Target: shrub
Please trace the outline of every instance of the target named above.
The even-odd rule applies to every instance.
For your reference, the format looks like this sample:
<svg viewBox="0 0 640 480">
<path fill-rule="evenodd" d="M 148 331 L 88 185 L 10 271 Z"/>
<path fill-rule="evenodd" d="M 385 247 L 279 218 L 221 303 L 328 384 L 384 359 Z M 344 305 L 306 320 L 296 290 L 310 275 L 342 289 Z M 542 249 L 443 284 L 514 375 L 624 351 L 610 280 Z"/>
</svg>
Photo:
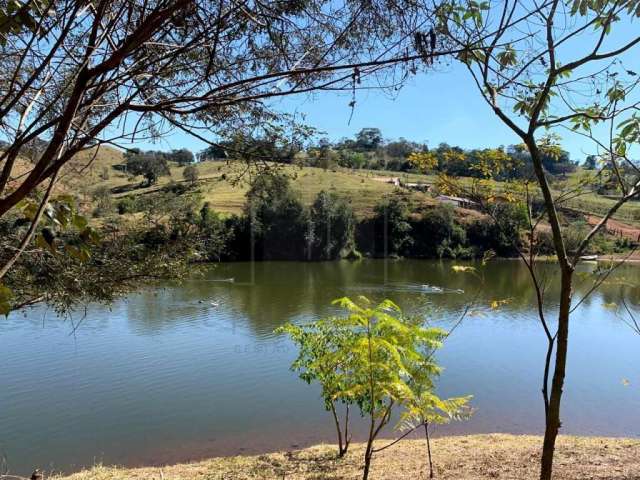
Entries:
<svg viewBox="0 0 640 480">
<path fill-rule="evenodd" d="M 462 417 L 469 413 L 467 405 L 471 397 L 462 397 L 442 400 L 435 395 L 435 380 L 441 369 L 434 361 L 433 354 L 447 334 L 441 329 L 424 327 L 421 320 L 404 316 L 399 307 L 388 299 L 374 306 L 362 296 L 359 305 L 346 297 L 332 302 L 347 311 L 344 317 L 330 317 L 303 326 L 288 324 L 275 331 L 287 333 L 299 347 L 299 355 L 292 365 L 292 369 L 299 371 L 302 379 L 308 383 L 315 381 L 321 384 L 325 408 L 332 411 L 338 438 L 339 455 L 343 456 L 349 446 L 348 415 L 344 421 L 344 437 L 335 407 L 338 402 L 357 405 L 370 424 L 365 453 L 363 479 L 367 480 L 373 455 L 385 447 L 374 449 L 373 444 L 380 432 L 392 420 L 394 410 L 405 409 L 400 417 L 399 428 L 413 430 L 429 423 Z"/>
<path fill-rule="evenodd" d="M 189 187 L 183 183 L 179 183 L 173 180 L 172 180 L 167 183 L 167 185 L 163 187 L 163 191 L 169 193 L 179 196 L 184 194 L 189 191 Z"/>
<path fill-rule="evenodd" d="M 468 257 L 470 252 L 465 251 L 466 237 L 466 230 L 455 220 L 455 209 L 450 205 L 439 205 L 425 213 L 419 221 L 412 223 L 413 243 L 411 250 L 412 256 L 436 258 L 455 258 L 459 256 Z"/>
<path fill-rule="evenodd" d="M 304 258 L 306 233 L 308 229 L 308 224 L 307 214 L 303 205 L 291 189 L 288 178 L 278 174 L 264 173 L 257 177 L 247 194 L 247 201 L 243 212 L 247 218 L 250 231 L 253 236 L 256 256 L 261 259 L 297 259 Z"/>
<path fill-rule="evenodd" d="M 120 215 L 137 212 L 137 204 L 134 198 L 129 196 L 121 198 L 116 205 L 117 210 Z"/>
<path fill-rule="evenodd" d="M 93 191 L 92 197 L 95 203 L 95 207 L 93 213 L 93 217 L 99 217 L 107 215 L 112 211 L 113 207 L 113 203 L 111 190 L 106 186 L 99 186 Z"/>
<path fill-rule="evenodd" d="M 184 180 L 188 182 L 192 185 L 195 185 L 199 178 L 199 173 L 197 167 L 193 165 L 189 165 L 184 168 L 182 173 Z"/>
<path fill-rule="evenodd" d="M 110 172 L 109 167 L 105 166 L 104 166 L 99 176 L 101 180 L 105 180 L 103 181 L 109 180 L 110 176 Z"/>
<path fill-rule="evenodd" d="M 307 236 L 310 259 L 328 260 L 347 257 L 355 248 L 354 234 L 356 221 L 353 210 L 349 204 L 335 194 L 320 191 L 310 209 Z"/>
</svg>

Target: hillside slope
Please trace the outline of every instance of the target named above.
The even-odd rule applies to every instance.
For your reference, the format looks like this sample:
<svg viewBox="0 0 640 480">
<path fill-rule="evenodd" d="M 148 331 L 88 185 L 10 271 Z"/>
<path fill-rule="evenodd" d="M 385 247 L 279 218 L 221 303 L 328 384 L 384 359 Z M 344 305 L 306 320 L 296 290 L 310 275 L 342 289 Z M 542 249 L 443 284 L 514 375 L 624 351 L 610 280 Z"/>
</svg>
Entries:
<svg viewBox="0 0 640 480">
<path fill-rule="evenodd" d="M 334 192 L 350 201 L 358 215 L 367 216 L 371 214 L 375 205 L 385 196 L 398 191 L 397 187 L 385 180 L 397 177 L 402 181 L 432 184 L 436 183 L 436 176 L 402 172 L 355 170 L 340 168 L 325 170 L 319 168 L 272 164 L 270 168 L 277 168 L 291 177 L 293 187 L 307 204 L 311 203 L 319 191 L 324 190 Z M 177 164 L 170 164 L 171 176 L 161 177 L 156 185 L 142 188 L 142 177 L 132 177 L 113 166 L 124 163 L 123 153 L 111 147 L 102 147 L 98 150 L 92 149 L 81 153 L 63 169 L 58 193 L 73 191 L 89 203 L 93 192 L 102 187 L 110 189 L 116 198 L 131 195 L 143 195 L 160 189 L 169 183 L 183 181 L 182 171 L 184 167 Z M 209 202 L 215 210 L 231 213 L 239 213 L 244 205 L 248 185 L 256 170 L 248 168 L 241 162 L 222 162 L 208 161 L 196 165 L 200 178 L 197 188 L 205 201 Z M 582 214 L 588 219 L 602 215 L 616 202 L 612 199 L 587 191 L 563 203 L 568 212 Z M 640 200 L 624 205 L 613 217 L 634 230 L 640 225 Z M 415 191 L 401 190 L 412 202 L 415 211 L 420 211 L 421 207 L 437 204 L 431 195 Z M 574 188 L 577 180 L 583 172 L 578 171 L 564 181 L 556 183 L 558 188 Z M 31 169 L 31 164 L 23 159 L 19 164 L 15 176 L 23 175 Z M 498 191 L 509 187 L 495 181 L 494 185 Z"/>
</svg>

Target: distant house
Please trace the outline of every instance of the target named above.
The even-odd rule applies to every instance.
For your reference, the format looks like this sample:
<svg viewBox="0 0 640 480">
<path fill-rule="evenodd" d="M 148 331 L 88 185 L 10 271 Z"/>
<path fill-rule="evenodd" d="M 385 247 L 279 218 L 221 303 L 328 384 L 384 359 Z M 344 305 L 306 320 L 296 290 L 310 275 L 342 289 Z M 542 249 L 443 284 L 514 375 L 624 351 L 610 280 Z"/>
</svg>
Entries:
<svg viewBox="0 0 640 480">
<path fill-rule="evenodd" d="M 478 203 L 466 198 L 451 196 L 444 195 L 440 195 L 435 198 L 441 203 L 449 204 L 459 208 L 464 208 L 471 209 L 478 208 Z"/>
<path fill-rule="evenodd" d="M 423 183 L 403 183 L 402 185 L 406 188 L 413 190 L 424 192 L 430 192 L 431 190 L 431 186 L 427 184 Z"/>
</svg>

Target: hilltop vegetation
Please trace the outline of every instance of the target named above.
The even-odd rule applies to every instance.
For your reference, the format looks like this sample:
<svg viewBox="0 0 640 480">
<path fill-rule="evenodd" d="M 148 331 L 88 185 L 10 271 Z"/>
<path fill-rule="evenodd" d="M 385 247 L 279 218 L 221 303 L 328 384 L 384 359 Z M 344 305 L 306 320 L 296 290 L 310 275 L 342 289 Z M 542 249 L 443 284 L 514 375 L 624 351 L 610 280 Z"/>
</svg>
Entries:
<svg viewBox="0 0 640 480">
<path fill-rule="evenodd" d="M 498 227 L 490 225 L 490 218 L 483 219 L 484 212 L 462 208 L 449 209 L 440 207 L 437 197 L 441 187 L 438 175 L 361 169 L 349 169 L 336 166 L 328 169 L 272 162 L 261 166 L 246 162 L 205 160 L 198 163 L 167 161 L 167 157 L 155 152 L 141 153 L 149 158 L 156 156 L 165 167 L 165 173 L 156 177 L 152 182 L 140 175 L 133 175 L 125 169 L 132 157 L 121 156 L 121 164 L 111 164 L 108 176 L 99 154 L 89 169 L 95 174 L 88 176 L 93 183 L 82 181 L 82 187 L 92 207 L 99 206 L 91 212 L 99 218 L 127 215 L 138 215 L 146 210 L 145 205 L 157 203 L 160 196 L 172 195 L 189 199 L 195 211 L 204 206 L 210 211 L 219 213 L 230 222 L 246 213 L 248 196 L 255 181 L 265 174 L 289 178 L 285 190 L 306 209 L 319 201 L 319 194 L 327 195 L 333 202 L 342 201 L 358 221 L 355 236 L 358 250 L 368 255 L 383 256 L 385 251 L 389 254 L 424 257 L 474 257 L 484 248 L 497 249 L 501 255 L 515 255 L 515 248 L 521 241 L 518 231 L 525 223 L 523 216 Z M 573 224 L 576 231 L 582 232 L 588 225 L 582 213 L 597 215 L 614 201 L 591 191 L 576 198 L 568 197 L 563 205 L 566 222 Z M 399 224 L 406 221 L 409 240 L 394 247 L 383 247 L 386 236 L 393 242 L 392 232 L 383 233 L 383 227 L 379 222 L 396 205 L 403 213 L 397 217 Z M 586 183 L 584 177 L 591 173 L 579 168 L 575 173 L 556 179 L 557 188 L 570 190 Z M 592 251 L 600 253 L 624 249 L 624 242 L 602 235 Z M 640 216 L 640 206 L 630 203 L 617 217 L 630 220 Z M 487 180 L 496 192 L 508 191 L 512 185 L 495 180 Z M 463 178 L 462 183 L 472 193 L 479 179 Z M 307 241 L 305 229 L 301 227 L 298 241 L 301 251 Z M 243 248 L 239 240 L 232 258 L 244 258 Z M 551 252 L 551 244 L 542 231 L 543 248 Z M 505 207 L 493 207 L 500 217 L 506 212 Z M 293 258 L 317 258 L 301 252 Z M 309 222 L 306 215 L 300 222 Z M 70 178 L 71 183 L 81 180 Z"/>
<path fill-rule="evenodd" d="M 524 145 L 479 149 L 465 149 L 444 142 L 433 148 L 424 143 L 404 139 L 386 140 L 378 128 L 363 128 L 353 139 L 345 138 L 335 142 L 324 139 L 303 146 L 299 138 L 293 140 L 267 126 L 250 136 L 239 131 L 214 147 L 207 148 L 195 155 L 185 148 L 165 152 L 134 149 L 124 152 L 108 147 L 83 151 L 64 167 L 62 181 L 84 195 L 86 201 L 90 201 L 96 191 L 103 197 L 107 191 L 116 199 L 129 196 L 146 195 L 174 183 L 197 183 L 202 202 L 207 202 L 217 212 L 241 214 L 245 195 L 258 172 L 267 169 L 276 169 L 293 180 L 292 186 L 305 205 L 310 205 L 320 191 L 332 192 L 349 202 L 359 216 L 372 216 L 376 203 L 397 190 L 391 180 L 397 178 L 400 183 L 437 187 L 441 175 L 455 177 L 459 185 L 468 186 L 469 190 L 457 195 L 472 196 L 474 183 L 481 181 L 499 193 L 513 188 L 504 182 L 528 180 L 533 176 L 531 158 Z M 592 155 L 585 158 L 582 166 L 556 144 L 550 143 L 544 150 L 543 165 L 558 196 L 563 195 L 558 207 L 572 214 L 603 215 L 613 206 L 619 193 L 612 173 L 598 170 L 604 160 Z M 429 195 L 422 189 L 403 189 L 415 212 L 438 203 L 433 200 L 439 190 L 433 187 Z M 640 221 L 640 201 L 630 201 L 614 214 L 618 220 L 634 223 Z M 29 171 L 30 160 L 24 158 L 19 166 L 22 173 Z M 637 174 L 629 167 L 620 171 L 631 179 Z M 185 178 L 184 169 L 190 165 L 194 167 L 189 169 L 189 179 Z M 487 170 L 486 163 L 501 167 Z"/>
<path fill-rule="evenodd" d="M 321 190 L 335 193 L 350 203 L 358 216 L 371 216 L 379 200 L 397 190 L 391 180 L 397 178 L 403 185 L 408 183 L 437 186 L 440 169 L 433 169 L 430 174 L 417 173 L 415 168 L 411 171 L 396 171 L 387 169 L 349 168 L 334 164 L 326 168 L 319 166 L 305 166 L 303 162 L 285 163 L 267 163 L 291 178 L 293 188 L 306 205 L 310 205 Z M 156 178 L 151 185 L 141 176 L 131 175 L 124 170 L 126 158 L 120 151 L 107 147 L 101 147 L 98 153 L 87 151 L 80 154 L 65 169 L 62 178 L 63 184 L 58 190 L 65 191 L 64 183 L 80 191 L 85 201 L 89 201 L 96 190 L 107 189 L 115 199 L 131 196 L 145 195 L 172 184 L 185 182 L 183 174 L 186 162 L 175 162 L 170 155 L 164 154 L 167 162 L 168 172 Z M 244 198 L 252 180 L 258 172 L 258 166 L 249 166 L 243 161 L 203 159 L 207 156 L 197 155 L 204 161 L 194 164 L 198 178 L 198 189 L 203 202 L 208 202 L 213 210 L 225 213 L 241 213 L 244 203 Z M 557 192 L 569 192 L 580 188 L 580 192 L 565 196 L 561 205 L 582 214 L 603 215 L 615 202 L 615 192 L 606 190 L 608 179 L 597 171 L 574 166 L 574 171 L 567 175 L 559 175 L 553 182 Z M 437 189 L 430 194 L 416 190 L 403 189 L 417 213 L 421 208 L 437 205 L 434 199 Z M 613 216 L 619 220 L 634 223 L 640 222 L 640 202 L 635 201 L 625 205 Z M 499 192 L 510 187 L 497 180 L 487 180 Z M 471 185 L 474 177 L 468 177 L 461 183 Z M 441 144 L 434 155 L 440 155 L 444 148 Z M 455 147 L 448 147 L 453 153 L 463 151 Z M 385 148 L 396 143 L 390 141 Z M 194 158 L 186 152 L 185 157 Z"/>
</svg>

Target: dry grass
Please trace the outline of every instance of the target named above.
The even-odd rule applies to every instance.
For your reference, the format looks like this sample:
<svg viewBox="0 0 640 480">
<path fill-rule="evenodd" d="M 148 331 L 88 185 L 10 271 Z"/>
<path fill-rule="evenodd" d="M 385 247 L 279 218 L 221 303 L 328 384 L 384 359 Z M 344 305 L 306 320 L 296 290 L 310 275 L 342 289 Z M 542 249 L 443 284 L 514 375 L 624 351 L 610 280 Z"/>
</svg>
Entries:
<svg viewBox="0 0 640 480">
<path fill-rule="evenodd" d="M 65 480 L 122 480 L 126 479 L 207 480 L 256 480 L 260 479 L 317 480 L 359 479 L 361 474 L 362 444 L 354 444 L 346 458 L 337 460 L 334 447 L 324 445 L 291 452 L 284 452 L 248 457 L 216 458 L 196 463 L 159 467 L 124 469 L 101 466 L 63 478 Z M 436 438 L 432 444 L 437 479 L 448 480 L 502 479 L 521 480 L 537 478 L 539 453 L 541 444 L 541 437 L 494 434 Z M 561 436 L 558 443 L 555 465 L 555 478 L 566 480 L 590 479 L 625 480 L 640 480 L 640 440 Z M 375 455 L 370 476 L 372 480 L 411 480 L 428 478 L 425 462 L 425 442 L 421 440 L 406 440 Z"/>
<path fill-rule="evenodd" d="M 368 216 L 380 199 L 394 191 L 393 185 L 379 181 L 386 177 L 400 177 L 404 182 L 436 183 L 436 176 L 386 171 L 337 169 L 325 171 L 317 168 L 306 167 L 282 166 L 283 170 L 294 178 L 293 185 L 306 204 L 310 203 L 320 190 L 334 191 L 351 202 L 357 214 L 361 216 Z M 171 165 L 171 177 L 162 177 L 156 186 L 150 188 L 137 188 L 141 181 L 141 176 L 133 179 L 111 167 L 124 161 L 122 153 L 114 148 L 102 147 L 94 157 L 95 150 L 91 149 L 76 156 L 65 168 L 62 175 L 63 181 L 58 189 L 59 193 L 73 191 L 85 194 L 87 198 L 99 186 L 114 188 L 131 187 L 130 191 L 119 195 L 139 195 L 166 185 L 170 181 L 182 181 L 182 166 Z M 197 165 L 201 179 L 200 187 L 205 201 L 209 201 L 216 210 L 223 212 L 240 213 L 244 204 L 244 195 L 247 188 L 246 181 L 234 186 L 227 180 L 244 170 L 242 165 L 230 166 L 222 162 L 204 162 Z M 566 207 L 576 209 L 586 214 L 603 215 L 616 201 L 588 191 L 578 198 L 565 202 Z M 615 218 L 628 223 L 636 224 L 640 218 L 640 202 L 630 202 L 616 213 Z M 426 205 L 434 205 L 435 201 L 427 195 L 412 191 L 410 195 L 416 209 Z M 562 182 L 558 182 L 556 188 L 573 188 L 583 172 L 579 170 Z M 15 175 L 25 174 L 33 167 L 29 162 L 20 161 Z M 494 182 L 498 191 L 502 190 L 502 184 Z M 462 184 L 469 184 L 470 179 L 462 179 Z M 109 179 L 101 178 L 106 170 Z"/>
<path fill-rule="evenodd" d="M 326 170 L 310 167 L 299 168 L 295 166 L 284 165 L 275 167 L 292 178 L 292 186 L 306 205 L 311 204 L 321 190 L 333 192 L 349 201 L 359 216 L 366 216 L 372 214 L 374 206 L 385 196 L 392 194 L 396 190 L 393 185 L 376 180 L 376 176 L 380 176 L 380 172 L 356 171 L 345 169 Z M 89 196 L 91 192 L 102 186 L 124 191 L 114 196 L 140 195 L 160 189 L 171 181 L 182 181 L 183 167 L 174 164 L 170 166 L 171 176 L 161 177 L 153 187 L 139 188 L 141 177 L 131 178 L 124 173 L 114 170 L 112 166 L 123 161 L 122 155 L 113 149 L 103 148 L 92 163 L 88 152 L 82 159 L 77 159 L 65 172 L 64 178 L 69 186 L 74 186 Z M 211 162 L 203 162 L 195 165 L 199 174 L 198 189 L 202 195 L 204 201 L 209 202 L 216 211 L 240 214 L 245 203 L 245 196 L 253 171 L 245 171 L 245 165 L 239 163 Z M 411 192 L 409 195 L 417 207 L 436 204 L 429 196 L 419 192 Z M 109 174 L 109 179 L 99 178 L 106 166 Z"/>
</svg>

